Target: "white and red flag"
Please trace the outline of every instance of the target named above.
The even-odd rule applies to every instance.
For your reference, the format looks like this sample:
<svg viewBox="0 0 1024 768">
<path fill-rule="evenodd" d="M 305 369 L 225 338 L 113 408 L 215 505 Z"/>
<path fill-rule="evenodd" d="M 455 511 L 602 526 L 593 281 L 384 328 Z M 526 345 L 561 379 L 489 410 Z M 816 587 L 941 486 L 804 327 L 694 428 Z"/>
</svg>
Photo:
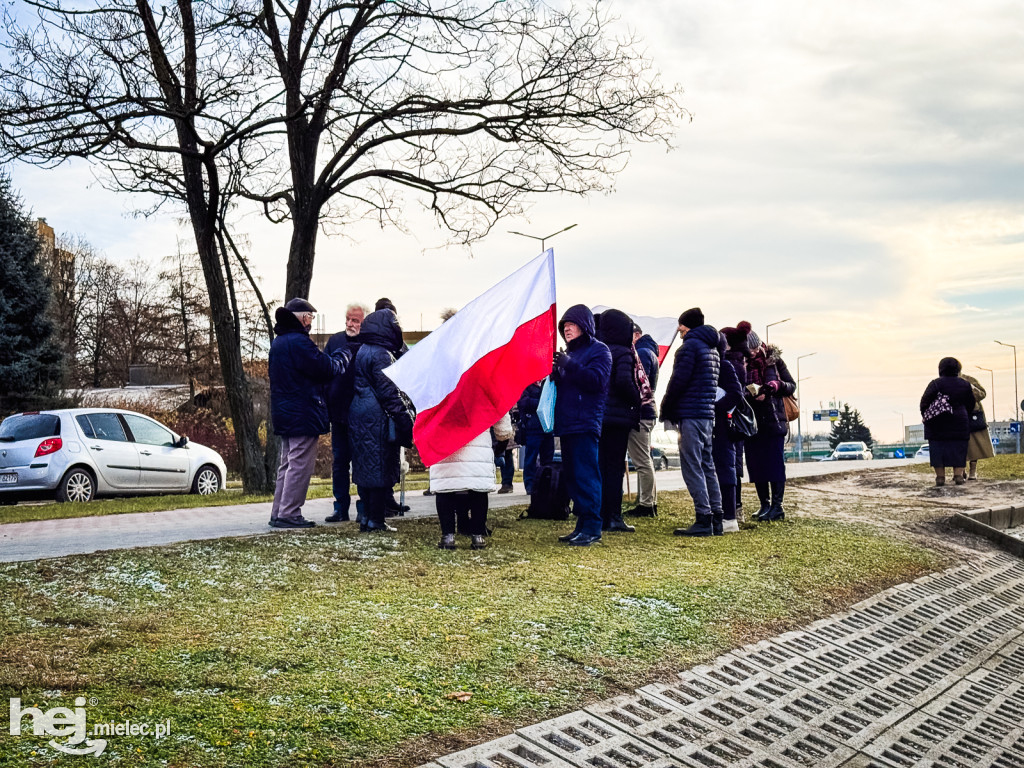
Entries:
<svg viewBox="0 0 1024 768">
<path fill-rule="evenodd" d="M 447 457 L 498 421 L 516 402 L 526 387 L 551 373 L 555 341 L 556 312 L 553 249 L 549 249 L 469 303 L 444 324 L 413 347 L 384 373 L 411 399 L 418 412 L 413 431 L 414 443 L 427 467 Z"/>
<path fill-rule="evenodd" d="M 637 315 L 630 313 L 626 313 L 642 330 L 645 334 L 650 335 L 659 347 L 659 365 L 663 363 L 668 352 L 678 333 L 678 322 L 676 318 L 668 317 L 654 317 Z M 595 315 L 610 308 L 606 306 L 598 305 L 591 308 Z"/>
</svg>

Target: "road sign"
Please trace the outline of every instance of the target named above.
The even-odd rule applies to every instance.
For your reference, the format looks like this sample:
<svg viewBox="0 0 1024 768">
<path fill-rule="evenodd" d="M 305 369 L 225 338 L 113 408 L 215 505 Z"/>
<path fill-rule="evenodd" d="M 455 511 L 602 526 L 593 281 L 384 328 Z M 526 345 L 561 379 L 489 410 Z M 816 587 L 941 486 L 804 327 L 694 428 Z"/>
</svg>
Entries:
<svg viewBox="0 0 1024 768">
<path fill-rule="evenodd" d="M 819 412 L 814 412 L 813 415 L 813 421 L 817 421 L 819 422 L 822 420 L 821 415 Z"/>
<path fill-rule="evenodd" d="M 830 409 L 829 413 L 829 417 L 835 419 L 839 417 L 839 411 L 836 409 Z"/>
<path fill-rule="evenodd" d="M 1021 422 L 1011 422 L 1009 425 L 1009 432 L 1012 434 L 1021 434 Z"/>
<path fill-rule="evenodd" d="M 992 437 L 992 443 L 995 447 L 995 445 L 999 445 L 1000 441 L 999 437 Z"/>
<path fill-rule="evenodd" d="M 894 449 L 894 458 L 898 458 L 900 459 L 905 458 L 905 453 L 903 449 Z"/>
</svg>

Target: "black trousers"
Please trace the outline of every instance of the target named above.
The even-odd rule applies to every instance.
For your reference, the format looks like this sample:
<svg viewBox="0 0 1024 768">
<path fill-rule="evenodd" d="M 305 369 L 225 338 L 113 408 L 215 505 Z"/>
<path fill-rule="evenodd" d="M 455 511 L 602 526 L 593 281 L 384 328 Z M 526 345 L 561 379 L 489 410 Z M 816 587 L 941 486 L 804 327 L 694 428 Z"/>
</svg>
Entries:
<svg viewBox="0 0 1024 768">
<path fill-rule="evenodd" d="M 486 535 L 486 527 L 488 508 L 488 493 L 479 491 L 465 491 L 461 492 L 443 492 L 435 494 L 435 499 L 437 512 L 443 534 L 456 534 L 456 518 L 460 513 L 469 515 L 469 534 L 482 536 Z"/>
<path fill-rule="evenodd" d="M 606 526 L 613 520 L 621 518 L 621 513 L 626 456 L 631 428 L 627 426 L 615 426 L 603 424 L 598 446 L 598 460 L 602 483 L 601 506 L 602 523 Z"/>
</svg>

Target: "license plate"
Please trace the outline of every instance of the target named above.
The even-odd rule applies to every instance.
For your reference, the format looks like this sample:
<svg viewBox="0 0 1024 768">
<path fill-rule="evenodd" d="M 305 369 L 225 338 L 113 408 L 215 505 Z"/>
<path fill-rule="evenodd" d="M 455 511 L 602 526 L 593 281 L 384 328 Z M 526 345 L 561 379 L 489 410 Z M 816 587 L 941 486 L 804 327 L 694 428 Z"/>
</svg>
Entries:
<svg viewBox="0 0 1024 768">
<path fill-rule="evenodd" d="M 17 473 L 0 473 L 0 485 L 7 484 L 16 484 L 18 479 Z"/>
</svg>

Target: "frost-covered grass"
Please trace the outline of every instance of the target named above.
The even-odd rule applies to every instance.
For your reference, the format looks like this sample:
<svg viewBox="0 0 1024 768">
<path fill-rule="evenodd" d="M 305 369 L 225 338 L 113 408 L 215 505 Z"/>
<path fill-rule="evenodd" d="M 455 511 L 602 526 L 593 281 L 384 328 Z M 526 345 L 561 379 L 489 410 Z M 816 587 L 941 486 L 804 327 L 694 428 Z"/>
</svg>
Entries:
<svg viewBox="0 0 1024 768">
<path fill-rule="evenodd" d="M 862 596 L 945 565 L 937 555 L 865 528 L 803 518 L 713 539 L 689 540 L 670 535 L 693 514 L 684 494 L 667 492 L 659 497 L 660 518 L 639 521 L 635 535 L 617 535 L 590 549 L 571 549 L 554 542 L 568 524 L 514 520 L 520 509 L 493 513 L 490 548 L 473 553 L 463 539 L 457 552 L 438 551 L 436 520 L 402 519 L 398 535 L 360 534 L 348 526 L 0 566 L 0 701 L 18 695 L 25 706 L 70 706 L 77 695 L 96 699 L 87 709 L 90 721 L 172 722 L 172 735 L 162 739 L 113 735 L 103 757 L 58 756 L 41 736 L 1 736 L 0 765 L 263 766 L 418 765 L 429 758 L 612 695 L 709 659 L 730 648 L 827 615 Z"/>
<path fill-rule="evenodd" d="M 979 477 L 983 480 L 996 480 L 1000 481 L 1024 479 L 1024 454 L 1001 454 L 992 458 L 979 461 L 978 468 Z M 911 471 L 923 474 L 934 474 L 934 469 L 925 462 L 907 467 Z M 948 475 L 952 476 L 952 471 L 947 471 Z"/>
</svg>

